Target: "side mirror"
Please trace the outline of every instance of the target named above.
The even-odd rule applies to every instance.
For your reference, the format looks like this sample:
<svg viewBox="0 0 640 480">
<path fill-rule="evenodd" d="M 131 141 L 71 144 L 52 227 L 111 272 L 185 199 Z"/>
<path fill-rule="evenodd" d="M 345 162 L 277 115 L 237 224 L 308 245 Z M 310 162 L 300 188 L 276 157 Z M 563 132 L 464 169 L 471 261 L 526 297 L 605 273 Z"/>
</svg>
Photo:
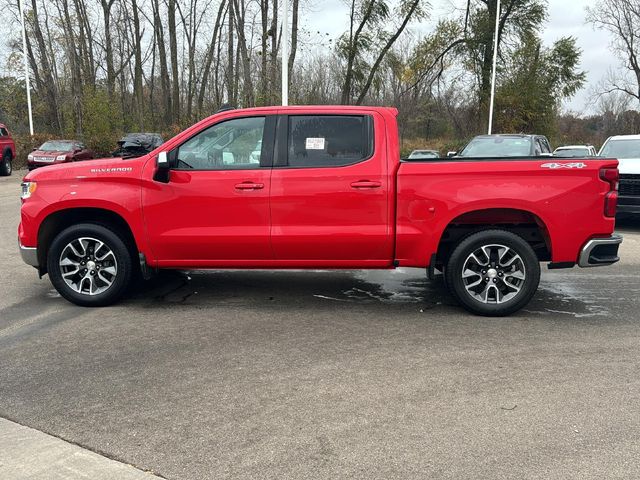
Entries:
<svg viewBox="0 0 640 480">
<path fill-rule="evenodd" d="M 454 157 L 456 156 L 458 152 L 456 151 L 450 151 L 448 152 L 447 153 L 447 157 L 452 158 L 450 157 Z"/>
<path fill-rule="evenodd" d="M 154 175 L 154 180 L 164 183 L 169 183 L 170 172 L 171 168 L 167 152 L 162 150 L 158 155 L 156 159 L 156 171 Z"/>
</svg>

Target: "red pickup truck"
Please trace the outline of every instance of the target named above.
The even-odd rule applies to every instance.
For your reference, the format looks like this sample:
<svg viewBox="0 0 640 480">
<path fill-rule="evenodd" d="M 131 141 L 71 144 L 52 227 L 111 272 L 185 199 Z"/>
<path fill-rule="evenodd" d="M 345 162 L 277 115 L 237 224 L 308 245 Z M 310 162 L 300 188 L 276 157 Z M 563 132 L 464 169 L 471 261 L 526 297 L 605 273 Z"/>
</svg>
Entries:
<svg viewBox="0 0 640 480">
<path fill-rule="evenodd" d="M 0 123 L 0 176 L 9 176 L 12 172 L 12 162 L 16 154 L 14 141 L 6 126 Z"/>
<path fill-rule="evenodd" d="M 81 306 L 103 306 L 120 299 L 134 275 L 148 276 L 158 269 L 284 268 L 309 269 L 391 269 L 395 267 L 421 267 L 432 276 L 436 269 L 444 272 L 448 288 L 466 309 L 481 315 L 508 315 L 527 305 L 538 287 L 541 262 L 550 262 L 549 268 L 585 267 L 615 263 L 621 238 L 614 233 L 618 181 L 617 160 L 596 159 L 563 161 L 548 158 L 401 160 L 395 109 L 378 107 L 300 106 L 258 108 L 224 111 L 199 122 L 148 154 L 128 161 L 119 158 L 59 165 L 31 172 L 24 178 L 19 239 L 23 260 L 48 276 L 63 297 Z"/>
</svg>

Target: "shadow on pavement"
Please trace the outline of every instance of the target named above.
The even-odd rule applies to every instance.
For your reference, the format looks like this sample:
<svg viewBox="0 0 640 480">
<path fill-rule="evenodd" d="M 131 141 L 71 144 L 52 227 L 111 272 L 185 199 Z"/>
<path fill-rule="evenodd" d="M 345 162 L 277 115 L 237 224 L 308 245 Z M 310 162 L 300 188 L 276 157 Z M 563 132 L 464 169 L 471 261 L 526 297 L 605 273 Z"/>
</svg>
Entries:
<svg viewBox="0 0 640 480">
<path fill-rule="evenodd" d="M 442 315 L 459 315 L 464 312 L 445 287 L 441 276 L 432 282 L 427 280 L 421 269 L 401 269 L 394 271 L 200 271 L 193 272 L 163 271 L 156 278 L 139 286 L 128 300 L 128 304 L 136 304 L 145 308 L 165 309 L 186 306 L 197 308 L 235 307 L 291 309 L 308 308 L 347 312 L 356 307 L 398 312 L 404 309 L 423 312 L 435 310 Z M 609 315 L 609 306 L 596 296 L 602 292 L 590 292 L 576 285 L 576 276 L 567 279 L 555 277 L 543 280 L 538 292 L 532 301 L 518 316 L 548 316 L 582 318 Z"/>
</svg>

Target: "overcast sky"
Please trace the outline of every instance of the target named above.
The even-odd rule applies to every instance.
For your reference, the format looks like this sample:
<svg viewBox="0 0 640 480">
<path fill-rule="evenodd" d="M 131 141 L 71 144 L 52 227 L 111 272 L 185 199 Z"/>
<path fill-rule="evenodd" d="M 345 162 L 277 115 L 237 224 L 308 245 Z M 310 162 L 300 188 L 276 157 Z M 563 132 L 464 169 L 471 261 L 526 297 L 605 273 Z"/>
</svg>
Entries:
<svg viewBox="0 0 640 480">
<path fill-rule="evenodd" d="M 566 103 L 565 108 L 580 114 L 593 109 L 590 104 L 591 88 L 598 83 L 610 67 L 618 68 L 619 60 L 610 51 L 610 38 L 607 33 L 593 29 L 591 25 L 585 23 L 585 7 L 594 4 L 594 0 L 548 0 L 548 20 L 542 33 L 545 44 L 550 45 L 561 37 L 570 35 L 576 37 L 578 46 L 582 49 L 581 67 L 587 74 L 587 81 L 584 89 L 577 93 L 575 97 Z M 346 30 L 348 23 L 348 8 L 342 0 L 317 0 L 314 7 L 310 7 L 303 13 L 306 26 L 312 31 L 319 31 L 334 37 Z M 451 15 L 457 8 L 462 9 L 466 4 L 466 0 L 431 0 L 430 18 L 421 25 L 412 27 L 415 34 L 426 33 L 433 29 L 439 18 Z"/>
</svg>

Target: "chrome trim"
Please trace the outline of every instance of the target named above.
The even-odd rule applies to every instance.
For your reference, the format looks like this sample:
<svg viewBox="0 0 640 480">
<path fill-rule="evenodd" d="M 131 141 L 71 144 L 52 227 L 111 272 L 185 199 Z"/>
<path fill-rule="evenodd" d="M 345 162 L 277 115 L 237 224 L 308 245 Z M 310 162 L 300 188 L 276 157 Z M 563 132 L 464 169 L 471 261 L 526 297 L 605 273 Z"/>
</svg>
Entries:
<svg viewBox="0 0 640 480">
<path fill-rule="evenodd" d="M 589 263 L 590 256 L 594 248 L 603 245 L 618 245 L 622 243 L 623 237 L 620 235 L 615 234 L 608 238 L 596 238 L 588 241 L 582 249 L 579 258 L 578 265 L 583 268 L 600 266 L 609 265 L 609 263 Z"/>
<path fill-rule="evenodd" d="M 38 260 L 37 247 L 25 247 L 19 244 L 20 251 L 22 259 L 25 263 L 29 265 L 37 268 L 39 267 Z"/>
</svg>

